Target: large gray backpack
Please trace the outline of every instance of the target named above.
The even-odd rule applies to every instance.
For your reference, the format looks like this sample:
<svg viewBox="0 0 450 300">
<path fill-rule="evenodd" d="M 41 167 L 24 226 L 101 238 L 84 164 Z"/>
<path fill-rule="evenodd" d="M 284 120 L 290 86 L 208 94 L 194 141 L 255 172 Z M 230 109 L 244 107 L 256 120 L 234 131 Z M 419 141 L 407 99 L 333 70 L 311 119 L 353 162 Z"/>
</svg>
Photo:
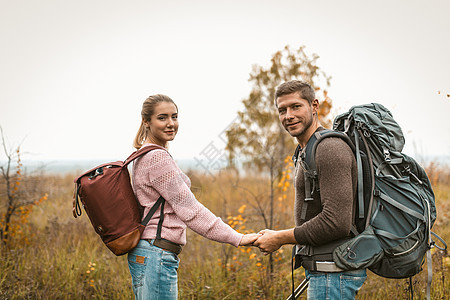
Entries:
<svg viewBox="0 0 450 300">
<path fill-rule="evenodd" d="M 426 295 L 430 298 L 431 270 L 431 257 L 430 248 L 435 246 L 432 235 L 441 241 L 444 247 L 439 249 L 446 249 L 446 242 L 430 231 L 436 218 L 435 198 L 430 182 L 423 168 L 412 158 L 402 153 L 405 140 L 401 129 L 388 109 L 379 104 L 372 103 L 353 107 L 347 112 L 336 117 L 332 130 L 317 131 L 308 142 L 303 157 L 294 156 L 294 162 L 302 163 L 305 173 L 305 201 L 302 208 L 307 209 L 307 199 L 311 199 L 313 193 L 320 193 L 315 161 L 316 146 L 327 137 L 338 137 L 346 141 L 355 153 L 358 169 L 358 178 L 357 197 L 355 205 L 356 212 L 352 231 L 355 237 L 335 248 L 332 254 L 333 260 L 340 269 L 347 270 L 368 268 L 373 272 L 383 277 L 392 278 L 410 278 L 421 271 L 427 251 L 428 273 L 429 282 Z"/>
</svg>

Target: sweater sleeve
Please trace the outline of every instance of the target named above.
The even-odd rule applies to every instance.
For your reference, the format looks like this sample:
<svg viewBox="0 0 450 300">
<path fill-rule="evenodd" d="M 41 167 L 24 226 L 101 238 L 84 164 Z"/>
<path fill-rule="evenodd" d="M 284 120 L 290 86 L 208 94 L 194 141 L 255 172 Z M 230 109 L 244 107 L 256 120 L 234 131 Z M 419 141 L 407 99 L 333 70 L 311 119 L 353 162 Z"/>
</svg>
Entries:
<svg viewBox="0 0 450 300">
<path fill-rule="evenodd" d="M 140 161 L 148 172 L 148 179 L 150 184 L 172 207 L 175 213 L 190 229 L 206 238 L 219 242 L 228 243 L 237 247 L 239 245 L 243 235 L 237 232 L 215 215 L 197 200 L 184 179 L 185 176 L 168 153 L 163 150 L 155 150 L 142 158 L 146 158 Z"/>
<path fill-rule="evenodd" d="M 350 148 L 345 142 L 338 138 L 328 138 L 320 143 L 317 148 L 316 155 L 316 162 L 319 181 L 320 197 L 322 208 L 318 214 L 294 229 L 295 239 L 300 244 L 318 245 L 327 243 L 340 238 L 348 237 L 352 223 L 352 215 L 356 178 L 355 172 L 356 166 L 354 156 Z"/>
</svg>

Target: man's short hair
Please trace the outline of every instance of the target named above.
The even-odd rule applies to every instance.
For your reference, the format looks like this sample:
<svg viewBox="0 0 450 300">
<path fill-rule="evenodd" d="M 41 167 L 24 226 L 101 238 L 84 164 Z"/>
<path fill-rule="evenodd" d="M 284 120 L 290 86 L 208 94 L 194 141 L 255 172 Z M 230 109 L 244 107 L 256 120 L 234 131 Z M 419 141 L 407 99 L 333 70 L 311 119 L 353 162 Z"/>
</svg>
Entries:
<svg viewBox="0 0 450 300">
<path fill-rule="evenodd" d="M 315 94 L 314 90 L 311 86 L 311 85 L 306 82 L 298 80 L 292 80 L 286 82 L 282 84 L 276 89 L 275 96 L 275 105 L 277 105 L 276 101 L 279 97 L 290 94 L 294 93 L 298 93 L 300 97 L 306 100 L 307 100 L 311 105 L 315 98 Z"/>
</svg>

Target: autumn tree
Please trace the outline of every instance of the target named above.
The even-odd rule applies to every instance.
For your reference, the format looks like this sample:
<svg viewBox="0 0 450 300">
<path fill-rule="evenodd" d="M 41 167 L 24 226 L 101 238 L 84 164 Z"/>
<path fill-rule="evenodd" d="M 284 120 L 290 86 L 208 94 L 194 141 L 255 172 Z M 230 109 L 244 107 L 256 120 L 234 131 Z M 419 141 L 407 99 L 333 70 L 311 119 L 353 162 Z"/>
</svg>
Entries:
<svg viewBox="0 0 450 300">
<path fill-rule="evenodd" d="M 228 140 L 226 148 L 229 156 L 229 163 L 233 165 L 239 160 L 245 164 L 253 166 L 261 170 L 266 169 L 271 163 L 271 157 L 277 158 L 277 162 L 272 162 L 279 167 L 285 156 L 292 152 L 294 141 L 282 127 L 278 119 L 278 114 L 274 104 L 274 94 L 277 86 L 284 82 L 295 79 L 307 81 L 315 90 L 320 103 L 319 117 L 323 126 L 329 127 L 331 123 L 328 117 L 331 107 L 331 101 L 328 96 L 327 89 L 331 78 L 326 75 L 317 65 L 318 55 L 314 54 L 309 56 L 305 53 L 304 46 L 294 50 L 287 46 L 282 50 L 278 51 L 272 56 L 271 65 L 267 68 L 258 65 L 254 65 L 249 80 L 253 86 L 249 96 L 242 101 L 244 107 L 243 111 L 238 112 L 238 117 L 234 124 L 227 130 L 226 135 Z"/>
<path fill-rule="evenodd" d="M 6 141 L 1 126 L 0 128 L 3 150 L 6 157 L 6 162 L 0 166 L 1 175 L 0 180 L 0 238 L 3 245 L 6 245 L 13 235 L 23 235 L 23 227 L 28 221 L 28 216 L 31 211 L 33 206 L 38 205 L 47 199 L 47 194 L 42 194 L 37 178 L 27 177 L 23 174 L 22 165 L 20 154 L 20 146 L 14 150 L 7 147 Z M 16 161 L 16 167 L 12 166 Z"/>
<path fill-rule="evenodd" d="M 267 219 L 266 212 L 261 212 L 267 228 L 273 228 L 274 206 L 274 187 L 276 179 L 280 177 L 285 157 L 293 154 L 295 147 L 295 141 L 280 124 L 277 111 L 274 102 L 274 94 L 277 86 L 284 82 L 295 79 L 306 81 L 314 88 L 320 103 L 319 117 L 321 122 L 325 127 L 329 127 L 331 122 L 327 118 L 331 108 L 331 101 L 328 96 L 327 89 L 330 84 L 330 78 L 317 66 L 318 54 L 307 55 L 304 45 L 295 50 L 287 46 L 282 50 L 278 51 L 271 57 L 271 63 L 269 67 L 254 65 L 249 80 L 252 86 L 249 96 L 242 101 L 244 109 L 238 113 L 238 117 L 226 132 L 227 140 L 226 149 L 230 166 L 235 168 L 242 164 L 248 168 L 252 168 L 269 175 L 270 194 L 269 199 L 270 207 Z"/>
</svg>

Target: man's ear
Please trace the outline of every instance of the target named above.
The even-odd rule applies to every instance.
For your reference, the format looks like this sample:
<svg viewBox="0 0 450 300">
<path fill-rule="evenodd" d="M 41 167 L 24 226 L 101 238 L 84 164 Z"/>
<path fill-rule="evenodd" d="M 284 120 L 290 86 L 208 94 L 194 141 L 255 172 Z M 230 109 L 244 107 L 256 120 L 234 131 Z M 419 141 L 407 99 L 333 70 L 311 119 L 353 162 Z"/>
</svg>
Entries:
<svg viewBox="0 0 450 300">
<path fill-rule="evenodd" d="M 314 99 L 311 104 L 313 112 L 313 115 L 317 115 L 319 107 L 319 103 L 318 99 Z"/>
</svg>

